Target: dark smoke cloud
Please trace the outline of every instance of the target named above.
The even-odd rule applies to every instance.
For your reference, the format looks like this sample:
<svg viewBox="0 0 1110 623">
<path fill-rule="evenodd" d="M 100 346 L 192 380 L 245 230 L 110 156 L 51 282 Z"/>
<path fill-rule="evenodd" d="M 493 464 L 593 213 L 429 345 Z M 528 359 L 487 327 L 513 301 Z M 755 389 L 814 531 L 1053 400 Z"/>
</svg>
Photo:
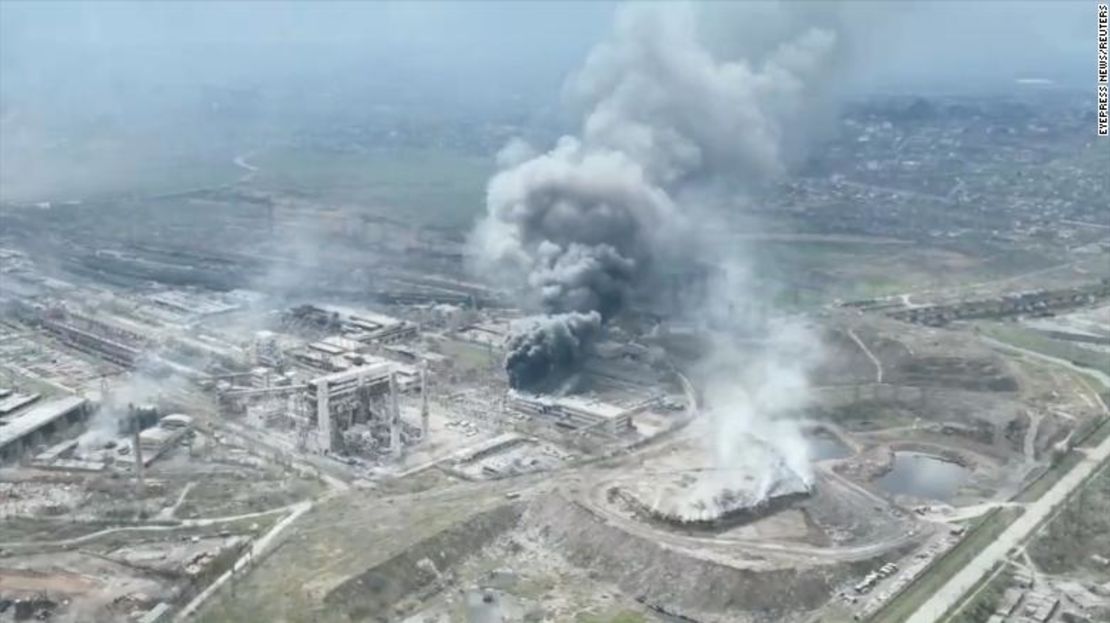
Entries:
<svg viewBox="0 0 1110 623">
<path fill-rule="evenodd" d="M 599 327 L 592 322 L 583 324 L 583 312 L 603 322 L 619 314 L 632 291 L 644 292 L 661 282 L 658 267 L 674 259 L 706 259 L 690 240 L 692 213 L 679 209 L 672 198 L 697 183 L 723 178 L 739 184 L 782 174 L 785 152 L 820 92 L 815 86 L 826 76 L 838 38 L 832 30 L 801 26 L 752 58 L 720 59 L 700 38 L 697 10 L 687 3 L 621 6 L 611 38 L 598 46 L 566 87 L 570 99 L 584 111 L 580 137 L 562 137 L 551 151 L 537 155 L 524 143 L 512 142 L 497 158 L 504 168 L 489 182 L 486 217 L 473 236 L 485 270 L 516 286 L 526 306 L 552 314 L 510 339 L 507 366 L 513 386 L 535 385 L 539 374 L 564 375 L 582 356 Z"/>
<path fill-rule="evenodd" d="M 666 193 L 647 179 L 641 166 L 621 151 L 589 148 L 576 138 L 564 137 L 550 152 L 533 157 L 497 174 L 489 183 L 487 198 L 488 217 L 479 228 L 476 237 L 481 255 L 491 268 L 499 269 L 521 289 L 541 289 L 543 294 L 530 302 L 549 311 L 586 311 L 617 303 L 613 295 L 634 285 L 659 244 L 660 229 L 680 222 L 680 216 Z M 597 306 L 582 308 L 583 302 L 593 300 Z M 591 294 L 581 291 L 596 287 Z"/>
<path fill-rule="evenodd" d="M 590 345 L 600 331 L 602 322 L 600 313 L 594 311 L 586 313 L 572 312 L 547 316 L 533 317 L 521 322 L 509 339 L 508 346 L 509 353 L 505 364 L 511 387 L 532 391 L 547 391 L 553 389 L 553 385 L 573 372 L 580 364 L 582 359 L 589 351 Z"/>
<path fill-rule="evenodd" d="M 538 265 L 531 275 L 530 284 L 540 290 L 545 310 L 552 313 L 571 311 L 585 312 L 597 309 L 605 318 L 620 309 L 627 294 L 627 287 L 636 269 L 636 261 L 623 257 L 614 247 L 604 244 L 591 247 L 574 242 L 565 248 L 545 240 L 538 250 Z"/>
</svg>

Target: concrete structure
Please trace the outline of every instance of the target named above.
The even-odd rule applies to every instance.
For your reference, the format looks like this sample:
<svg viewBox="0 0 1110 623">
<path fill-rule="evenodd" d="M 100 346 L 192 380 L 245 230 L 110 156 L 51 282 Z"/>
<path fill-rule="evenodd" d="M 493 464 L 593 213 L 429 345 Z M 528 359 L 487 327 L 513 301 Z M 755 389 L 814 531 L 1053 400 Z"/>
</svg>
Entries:
<svg viewBox="0 0 1110 623">
<path fill-rule="evenodd" d="M 82 397 L 70 396 L 42 403 L 0 426 L 0 460 L 5 461 L 17 458 L 25 451 L 40 443 L 44 437 L 84 419 L 87 413 L 87 401 Z"/>
<path fill-rule="evenodd" d="M 187 415 L 178 413 L 179 414 L 171 414 L 164 417 L 160 420 L 160 427 L 168 429 L 174 429 L 183 428 L 187 429 L 192 427 L 193 423 L 193 418 Z"/>
<path fill-rule="evenodd" d="M 429 404 L 428 406 L 429 392 L 427 362 L 422 366 L 420 379 L 421 385 L 421 424 L 422 438 L 427 439 L 429 435 Z"/>
<path fill-rule="evenodd" d="M 336 307 L 319 307 L 311 305 L 304 305 L 291 309 L 286 317 L 295 323 L 333 331 L 338 331 L 346 338 L 365 344 L 387 344 L 414 338 L 419 334 L 419 327 L 414 323 L 365 310 L 352 310 Z"/>
<path fill-rule="evenodd" d="M 8 395 L 0 400 L 0 415 L 6 415 L 18 410 L 23 407 L 32 403 L 40 398 L 42 394 L 36 393 L 27 394 L 19 393 L 12 394 L 9 390 Z"/>
<path fill-rule="evenodd" d="M 141 356 L 143 339 L 135 334 L 108 325 L 98 320 L 72 313 L 66 314 L 50 313 L 43 315 L 40 321 L 43 327 L 60 338 L 66 344 L 84 352 L 88 352 L 122 366 L 132 367 Z"/>
<path fill-rule="evenodd" d="M 349 331 L 348 336 L 361 342 L 371 342 L 381 344 L 387 344 L 417 337 L 419 328 L 415 324 L 379 314 L 362 312 L 357 315 L 352 314 L 347 319 L 347 328 L 355 331 Z"/>
<path fill-rule="evenodd" d="M 196 317 L 202 317 L 228 313 L 241 308 L 239 302 L 229 301 L 213 293 L 205 292 L 193 292 L 177 290 L 168 290 L 150 295 L 146 298 L 156 306 L 185 316 Z"/>
<path fill-rule="evenodd" d="M 284 363 L 284 357 L 279 345 L 275 333 L 268 331 L 258 331 L 255 335 L 253 346 L 255 363 L 276 368 L 280 368 Z"/>
<path fill-rule="evenodd" d="M 386 363 L 378 363 L 320 377 L 310 380 L 305 395 L 306 403 L 310 405 L 316 428 L 318 449 L 329 452 L 335 449 L 338 430 L 337 420 L 348 422 L 369 419 L 370 399 L 392 394 L 395 386 L 393 365 Z M 395 402 L 391 401 L 390 411 L 394 410 Z M 395 418 L 389 417 L 391 427 Z"/>
<path fill-rule="evenodd" d="M 632 415 L 648 407 L 650 402 L 630 409 L 592 399 L 572 395 L 553 397 L 510 391 L 508 398 L 509 405 L 521 412 L 551 421 L 554 425 L 577 430 L 599 430 L 615 435 L 630 429 Z"/>
</svg>

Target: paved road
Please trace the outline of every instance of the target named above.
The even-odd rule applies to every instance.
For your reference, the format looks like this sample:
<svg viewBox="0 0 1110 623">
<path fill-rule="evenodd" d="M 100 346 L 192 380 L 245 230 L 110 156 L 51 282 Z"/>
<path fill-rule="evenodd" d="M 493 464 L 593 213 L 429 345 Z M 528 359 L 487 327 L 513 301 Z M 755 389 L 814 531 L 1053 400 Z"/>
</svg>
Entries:
<svg viewBox="0 0 1110 623">
<path fill-rule="evenodd" d="M 1009 551 L 1027 539 L 1061 502 L 1110 457 L 1110 437 L 1087 453 L 1083 460 L 1065 475 L 1038 500 L 1027 505 L 1026 512 L 966 566 L 953 576 L 909 619 L 907 623 L 934 623 L 941 620 L 945 612 L 960 602 L 963 596 L 978 582 L 990 572 L 995 564 L 1005 559 Z"/>
</svg>

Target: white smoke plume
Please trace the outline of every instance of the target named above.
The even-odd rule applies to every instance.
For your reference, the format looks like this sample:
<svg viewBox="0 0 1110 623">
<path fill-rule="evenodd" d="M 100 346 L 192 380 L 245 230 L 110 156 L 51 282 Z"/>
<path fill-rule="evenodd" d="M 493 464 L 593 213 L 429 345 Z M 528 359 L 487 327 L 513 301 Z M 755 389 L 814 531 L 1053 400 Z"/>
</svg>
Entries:
<svg viewBox="0 0 1110 623">
<path fill-rule="evenodd" d="M 517 288 L 526 307 L 551 315 L 523 325 L 509 342 L 507 365 L 512 386 L 530 389 L 558 384 L 542 375 L 569 375 L 600 329 L 583 315 L 593 311 L 602 323 L 620 314 L 631 293 L 650 291 L 661 283 L 661 265 L 720 262 L 720 251 L 702 243 L 701 232 L 713 229 L 712 215 L 690 199 L 759 184 L 784 174 L 817 119 L 829 114 L 825 106 L 842 51 L 835 14 L 813 10 L 819 19 L 808 24 L 802 19 L 814 6 L 783 4 L 719 11 L 710 29 L 718 41 L 706 39 L 704 8 L 689 4 L 642 4 L 621 6 L 610 38 L 596 47 L 566 88 L 568 99 L 584 113 L 579 137 L 562 137 L 551 151 L 529 157 L 532 148 L 514 142 L 498 155 L 503 168 L 488 184 L 487 214 L 473 236 L 482 269 Z M 766 439 L 797 474 L 810 478 L 801 433 L 776 418 L 798 407 L 806 395 L 805 370 L 816 342 L 796 329 L 733 312 L 752 292 L 744 280 L 713 288 L 709 301 L 698 301 L 722 335 L 710 357 L 704 382 L 710 404 L 711 452 L 723 468 L 742 460 L 745 437 Z M 729 38 L 729 26 L 752 37 L 752 46 Z M 735 262 L 742 251 L 724 252 L 724 259 Z M 762 333 L 757 347 L 744 339 Z"/>
<path fill-rule="evenodd" d="M 100 449 L 108 442 L 120 438 L 120 425 L 128 416 L 130 406 L 138 406 L 146 404 L 156 404 L 163 396 L 187 385 L 187 381 L 181 377 L 174 375 L 166 377 L 153 377 L 140 370 L 127 375 L 121 384 L 118 380 L 110 389 L 108 396 L 102 396 L 102 404 L 89 421 L 86 429 L 78 439 L 78 450 L 82 453 Z"/>
<path fill-rule="evenodd" d="M 813 334 L 797 322 L 779 319 L 762 325 L 765 331 L 755 343 L 742 344 L 724 339 L 715 341 L 718 345 L 696 372 L 703 398 L 703 417 L 693 425 L 701 428 L 699 438 L 703 440 L 717 474 L 726 479 L 740 472 L 759 477 L 758 489 L 764 494 L 778 480 L 788 476 L 776 467 L 780 465 L 809 485 L 814 481 L 806 440 L 793 416 L 807 405 L 809 395 L 808 370 L 817 363 L 820 352 Z M 769 453 L 753 446 L 753 442 L 774 451 Z M 714 484 L 722 488 L 728 483 L 719 482 Z"/>
<path fill-rule="evenodd" d="M 721 175 L 749 181 L 783 173 L 785 138 L 809 110 L 806 99 L 815 96 L 811 88 L 827 70 L 838 38 L 831 31 L 815 28 L 799 29 L 756 62 L 749 58 L 730 60 L 716 59 L 699 35 L 698 13 L 692 4 L 673 5 L 629 6 L 618 13 L 613 39 L 597 47 L 568 88 L 569 97 L 589 110 L 583 125 L 583 141 L 586 145 L 618 150 L 643 167 L 650 179 L 670 189 L 692 176 Z"/>
</svg>

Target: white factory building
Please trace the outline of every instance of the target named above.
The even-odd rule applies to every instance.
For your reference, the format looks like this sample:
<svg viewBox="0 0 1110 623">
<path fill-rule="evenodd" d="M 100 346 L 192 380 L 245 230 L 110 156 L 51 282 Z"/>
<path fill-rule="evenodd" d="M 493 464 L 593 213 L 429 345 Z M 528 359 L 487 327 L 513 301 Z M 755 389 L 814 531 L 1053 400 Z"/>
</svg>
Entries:
<svg viewBox="0 0 1110 623">
<path fill-rule="evenodd" d="M 546 420 L 558 426 L 578 430 L 596 430 L 618 435 L 632 427 L 632 416 L 650 406 L 652 402 L 647 402 L 632 408 L 623 407 L 591 398 L 573 395 L 563 396 L 546 396 L 514 391 L 510 391 L 508 397 L 509 406 L 523 413 Z"/>
</svg>

